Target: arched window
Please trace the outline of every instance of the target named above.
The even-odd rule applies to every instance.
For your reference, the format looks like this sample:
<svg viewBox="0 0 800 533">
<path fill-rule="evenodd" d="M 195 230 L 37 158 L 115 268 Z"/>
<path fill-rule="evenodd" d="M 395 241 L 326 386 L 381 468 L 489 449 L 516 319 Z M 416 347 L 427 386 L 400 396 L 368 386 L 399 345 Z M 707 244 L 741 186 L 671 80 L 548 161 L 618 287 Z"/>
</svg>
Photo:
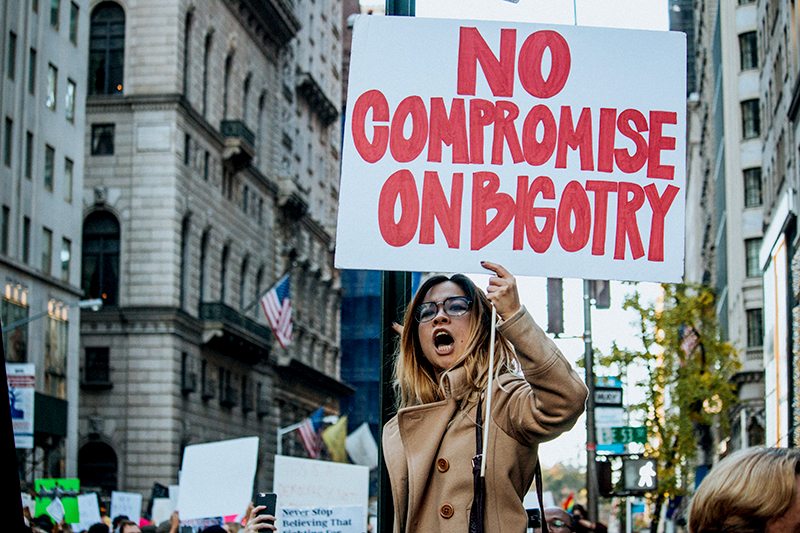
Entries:
<svg viewBox="0 0 800 533">
<path fill-rule="evenodd" d="M 90 441 L 80 448 L 78 458 L 78 473 L 82 486 L 89 488 L 99 489 L 103 492 L 110 493 L 118 488 L 118 465 L 117 456 L 112 447 L 105 443 L 98 441 Z"/>
<path fill-rule="evenodd" d="M 208 90 L 209 70 L 209 66 L 212 43 L 212 37 L 213 35 L 210 31 L 206 36 L 205 40 L 203 61 L 202 84 L 202 114 L 206 116 L 208 105 Z"/>
<path fill-rule="evenodd" d="M 258 104 L 258 109 L 256 129 L 256 141 L 255 152 L 256 150 L 255 158 L 256 162 L 260 163 L 266 159 L 263 155 L 263 153 L 266 148 L 266 144 L 264 141 L 263 135 L 265 130 L 264 125 L 265 112 L 266 92 L 262 92 Z"/>
<path fill-rule="evenodd" d="M 226 58 L 224 67 L 223 90 L 223 109 L 222 116 L 223 120 L 228 119 L 228 103 L 229 93 L 230 77 L 232 68 L 233 58 L 233 54 L 231 51 Z"/>
<path fill-rule="evenodd" d="M 257 303 L 254 307 L 254 313 L 257 318 L 259 315 L 260 302 L 258 302 L 261 296 L 261 287 L 263 280 L 264 265 L 262 265 L 258 270 L 255 278 L 254 293 L 254 299 Z"/>
<path fill-rule="evenodd" d="M 244 122 L 247 122 L 248 116 L 248 103 L 250 96 L 251 81 L 252 77 L 252 73 L 248 73 L 245 78 L 243 85 L 242 95 L 241 112 L 241 117 Z"/>
<path fill-rule="evenodd" d="M 125 14 L 122 8 L 115 2 L 102 2 L 92 11 L 90 28 L 89 63 L 89 94 L 121 94 L 123 89 L 125 34 Z"/>
<path fill-rule="evenodd" d="M 201 305 L 204 300 L 206 284 L 207 254 L 209 235 L 209 230 L 205 229 L 201 238 L 200 251 L 199 278 L 199 297 L 198 301 Z"/>
<path fill-rule="evenodd" d="M 179 304 L 183 310 L 187 307 L 188 282 L 189 260 L 189 250 L 188 243 L 190 231 L 190 220 L 189 215 L 184 217 L 181 230 L 180 255 Z"/>
<path fill-rule="evenodd" d="M 186 99 L 189 100 L 189 92 L 191 84 L 189 79 L 191 71 L 191 34 L 193 22 L 193 11 L 189 10 L 187 13 L 185 18 L 183 60 L 183 93 Z"/>
<path fill-rule="evenodd" d="M 95 211 L 85 218 L 83 229 L 82 278 L 82 288 L 87 298 L 102 298 L 105 305 L 117 305 L 118 299 L 119 262 L 120 244 L 120 228 L 117 219 L 107 211 Z"/>
<path fill-rule="evenodd" d="M 220 302 L 225 304 L 226 291 L 227 271 L 227 267 L 229 252 L 229 245 L 226 244 L 223 248 L 221 256 L 220 279 L 221 288 L 220 291 Z"/>
<path fill-rule="evenodd" d="M 250 302 L 247 302 L 247 275 L 249 259 L 249 256 L 245 256 L 242 262 L 240 274 L 239 285 L 239 306 L 240 310 L 244 310 L 245 306 Z"/>
</svg>

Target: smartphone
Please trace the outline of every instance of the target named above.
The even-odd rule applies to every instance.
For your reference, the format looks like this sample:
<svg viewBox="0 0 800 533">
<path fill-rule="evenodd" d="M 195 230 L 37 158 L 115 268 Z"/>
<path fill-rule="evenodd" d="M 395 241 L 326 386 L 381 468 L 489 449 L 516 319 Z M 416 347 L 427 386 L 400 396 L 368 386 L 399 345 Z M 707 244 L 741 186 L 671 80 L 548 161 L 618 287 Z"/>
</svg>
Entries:
<svg viewBox="0 0 800 533">
<path fill-rule="evenodd" d="M 255 497 L 254 504 L 256 506 L 265 506 L 266 508 L 260 511 L 259 511 L 258 515 L 276 515 L 276 505 L 277 495 L 274 493 L 270 493 L 258 492 Z"/>
</svg>

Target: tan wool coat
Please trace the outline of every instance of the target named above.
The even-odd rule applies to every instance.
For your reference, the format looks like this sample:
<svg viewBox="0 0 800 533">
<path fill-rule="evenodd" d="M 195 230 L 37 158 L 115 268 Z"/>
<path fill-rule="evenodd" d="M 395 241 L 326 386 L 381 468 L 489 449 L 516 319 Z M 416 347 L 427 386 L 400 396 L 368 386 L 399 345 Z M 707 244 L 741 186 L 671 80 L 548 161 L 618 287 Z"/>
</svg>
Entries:
<svg viewBox="0 0 800 533">
<path fill-rule="evenodd" d="M 532 482 L 537 461 L 538 444 L 551 439 L 570 429 L 584 409 L 588 390 L 560 351 L 523 308 L 508 320 L 499 322 L 498 331 L 515 346 L 523 377 L 507 372 L 494 381 L 487 454 L 485 524 L 486 533 L 522 533 L 526 531 L 527 517 L 522 501 Z M 384 458 L 389 474 L 395 511 L 394 533 L 467 532 L 470 509 L 473 499 L 473 478 L 471 461 L 476 451 L 475 426 L 476 403 L 474 394 L 469 396 L 463 365 L 442 374 L 440 383 L 445 395 L 444 400 L 402 409 L 385 425 L 382 438 Z"/>
</svg>

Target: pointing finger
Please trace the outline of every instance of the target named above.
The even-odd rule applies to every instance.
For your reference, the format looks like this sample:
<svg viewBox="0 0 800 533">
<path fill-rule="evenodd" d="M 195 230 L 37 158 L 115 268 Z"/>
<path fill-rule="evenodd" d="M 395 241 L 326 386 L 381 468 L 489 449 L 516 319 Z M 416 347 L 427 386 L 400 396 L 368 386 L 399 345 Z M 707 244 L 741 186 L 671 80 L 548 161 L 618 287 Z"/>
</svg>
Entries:
<svg viewBox="0 0 800 533">
<path fill-rule="evenodd" d="M 481 265 L 485 268 L 489 270 L 494 271 L 498 277 L 502 278 L 510 276 L 510 272 L 501 265 L 497 263 L 493 263 L 488 261 L 481 261 Z"/>
</svg>

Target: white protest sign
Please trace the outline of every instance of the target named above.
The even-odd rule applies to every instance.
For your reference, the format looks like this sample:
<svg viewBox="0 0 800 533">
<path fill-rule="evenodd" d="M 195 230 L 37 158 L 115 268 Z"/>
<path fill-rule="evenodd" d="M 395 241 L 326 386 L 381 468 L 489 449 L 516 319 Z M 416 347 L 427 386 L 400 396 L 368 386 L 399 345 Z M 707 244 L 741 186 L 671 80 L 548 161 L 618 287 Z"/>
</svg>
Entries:
<svg viewBox="0 0 800 533">
<path fill-rule="evenodd" d="M 118 491 L 112 491 L 110 509 L 112 519 L 121 515 L 127 516 L 131 520 L 138 523 L 141 516 L 142 500 L 142 495 L 138 493 L 134 493 Z"/>
<path fill-rule="evenodd" d="M 378 450 L 376 441 L 372 434 L 368 424 L 364 422 L 354 431 L 346 437 L 345 447 L 348 455 L 354 463 L 368 467 L 370 469 L 378 467 Z"/>
<path fill-rule="evenodd" d="M 365 533 L 367 521 L 364 507 L 358 506 L 332 506 L 330 507 L 298 508 L 282 508 L 279 517 L 279 530 L 283 533 L 317 533 L 321 532 L 334 533 Z"/>
<path fill-rule="evenodd" d="M 273 491 L 278 495 L 277 505 L 278 509 L 295 507 L 300 508 L 314 508 L 324 506 L 362 506 L 366 512 L 368 497 L 369 469 L 363 466 L 277 455 L 275 459 L 275 463 Z"/>
<path fill-rule="evenodd" d="M 501 263 L 517 275 L 680 282 L 683 272 L 685 157 L 685 35 L 677 33 L 484 21 L 465 21 L 403 17 L 359 17 L 354 28 L 343 155 L 336 251 L 336 267 L 394 270 L 484 272 L 479 262 L 485 258 Z"/>
<path fill-rule="evenodd" d="M 21 502 L 23 509 L 27 508 L 31 517 L 35 517 L 35 499 L 29 494 L 25 492 L 21 492 Z"/>
<path fill-rule="evenodd" d="M 12 424 L 14 433 L 15 449 L 33 449 L 34 419 L 35 377 L 35 365 L 28 363 L 7 363 L 6 368 Z"/>
<path fill-rule="evenodd" d="M 177 507 L 181 520 L 237 515 L 243 511 L 251 501 L 258 454 L 258 436 L 188 446 L 185 450 L 181 469 Z"/>
<path fill-rule="evenodd" d="M 173 512 L 177 507 L 178 503 L 179 485 L 169 485 L 169 497 L 171 504 Z"/>
<path fill-rule="evenodd" d="M 46 508 L 47 513 L 59 524 L 63 521 L 65 514 L 65 509 L 63 504 L 60 498 L 56 497 L 50 502 Z"/>
<path fill-rule="evenodd" d="M 175 509 L 172 505 L 170 498 L 154 498 L 153 501 L 151 516 L 152 521 L 157 525 L 170 518 L 171 514 Z"/>
<path fill-rule="evenodd" d="M 77 500 L 79 516 L 79 522 L 77 527 L 73 527 L 73 530 L 80 531 L 83 529 L 87 529 L 92 525 L 101 522 L 101 517 L 99 507 L 97 493 L 77 494 Z"/>
</svg>

